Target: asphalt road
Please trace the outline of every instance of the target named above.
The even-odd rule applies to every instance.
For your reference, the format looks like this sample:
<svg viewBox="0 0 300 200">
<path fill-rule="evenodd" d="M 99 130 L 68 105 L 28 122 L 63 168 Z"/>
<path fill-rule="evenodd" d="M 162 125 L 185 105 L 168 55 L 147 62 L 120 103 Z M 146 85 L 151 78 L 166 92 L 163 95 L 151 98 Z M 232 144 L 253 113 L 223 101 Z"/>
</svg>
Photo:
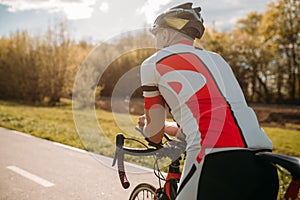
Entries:
<svg viewBox="0 0 300 200">
<path fill-rule="evenodd" d="M 22 133 L 5 129 L 0 127 L 0 200 L 44 200 L 58 199 L 69 200 L 97 200 L 128 199 L 131 191 L 138 184 L 142 182 L 148 182 L 155 185 L 158 182 L 151 171 L 131 164 L 125 167 L 132 172 L 128 174 L 131 184 L 130 188 L 126 190 L 122 188 L 115 168 L 110 167 L 113 159 L 102 156 L 95 156 L 88 152 L 55 143 L 50 141 L 44 140 Z"/>
</svg>

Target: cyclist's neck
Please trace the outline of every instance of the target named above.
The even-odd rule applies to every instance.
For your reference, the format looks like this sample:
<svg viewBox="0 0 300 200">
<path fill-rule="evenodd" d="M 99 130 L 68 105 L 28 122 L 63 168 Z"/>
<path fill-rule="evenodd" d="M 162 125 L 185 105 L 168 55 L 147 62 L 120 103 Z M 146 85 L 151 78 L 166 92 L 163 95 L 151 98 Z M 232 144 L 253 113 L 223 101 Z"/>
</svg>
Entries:
<svg viewBox="0 0 300 200">
<path fill-rule="evenodd" d="M 183 44 L 193 46 L 193 41 L 185 39 L 181 39 L 183 40 L 179 40 L 175 42 L 170 44 L 171 45 L 165 45 L 164 48 L 174 45 L 179 44 Z"/>
<path fill-rule="evenodd" d="M 175 44 L 180 44 L 191 45 L 192 46 L 193 45 L 193 41 L 185 39 L 183 39 L 181 40 L 176 42 Z"/>
</svg>

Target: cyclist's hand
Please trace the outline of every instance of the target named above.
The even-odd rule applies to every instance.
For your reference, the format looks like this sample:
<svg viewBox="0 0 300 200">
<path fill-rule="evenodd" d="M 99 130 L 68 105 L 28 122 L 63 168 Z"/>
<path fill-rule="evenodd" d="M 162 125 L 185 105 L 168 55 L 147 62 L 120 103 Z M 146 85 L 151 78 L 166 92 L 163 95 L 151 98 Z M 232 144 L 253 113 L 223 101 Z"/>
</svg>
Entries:
<svg viewBox="0 0 300 200">
<path fill-rule="evenodd" d="M 184 135 L 179 127 L 178 127 L 176 122 L 170 122 L 166 121 L 165 124 L 165 131 L 164 129 L 165 133 L 166 133 L 171 136 L 175 136 L 176 137 L 184 140 L 185 139 L 185 135 Z"/>
<path fill-rule="evenodd" d="M 154 147 L 158 149 L 162 148 L 162 142 L 161 142 L 157 144 L 150 141 L 148 137 L 144 134 L 143 129 L 143 127 L 137 126 L 134 128 L 141 133 L 144 137 L 145 139 L 148 143 L 148 145 Z"/>
<path fill-rule="evenodd" d="M 146 117 L 147 116 L 143 115 L 139 117 L 138 122 L 138 126 L 140 127 L 144 127 L 146 123 Z"/>
</svg>

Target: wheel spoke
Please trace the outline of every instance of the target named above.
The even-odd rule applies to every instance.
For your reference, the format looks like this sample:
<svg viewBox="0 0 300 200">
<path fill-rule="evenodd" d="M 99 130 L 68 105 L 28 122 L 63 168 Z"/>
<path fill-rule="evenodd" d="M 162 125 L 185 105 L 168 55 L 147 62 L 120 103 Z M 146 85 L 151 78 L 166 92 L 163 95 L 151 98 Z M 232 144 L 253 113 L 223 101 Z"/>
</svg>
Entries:
<svg viewBox="0 0 300 200">
<path fill-rule="evenodd" d="M 153 200 L 154 198 L 155 188 L 148 184 L 144 183 L 139 185 L 133 190 L 133 191 L 130 197 L 130 200 Z"/>
</svg>

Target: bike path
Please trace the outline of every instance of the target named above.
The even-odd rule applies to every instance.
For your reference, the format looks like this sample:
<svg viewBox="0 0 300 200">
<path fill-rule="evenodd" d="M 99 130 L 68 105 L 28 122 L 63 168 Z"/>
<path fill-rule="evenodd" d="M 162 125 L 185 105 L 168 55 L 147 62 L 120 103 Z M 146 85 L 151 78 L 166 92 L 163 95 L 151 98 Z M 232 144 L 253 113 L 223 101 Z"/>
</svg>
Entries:
<svg viewBox="0 0 300 200">
<path fill-rule="evenodd" d="M 136 185 L 142 182 L 148 182 L 156 185 L 157 181 L 151 170 L 147 169 L 131 164 L 125 166 L 128 171 L 136 173 L 128 173 L 128 177 L 131 183 L 130 189 L 125 190 L 122 188 L 115 168 L 111 167 L 112 159 L 104 156 L 97 156 L 88 152 L 74 148 L 38 138 L 22 133 L 5 129 L 0 127 L 0 175 L 1 179 L 0 186 L 0 199 L 18 199 L 27 200 L 47 199 L 80 200 L 97 199 L 106 200 L 117 199 L 124 200 L 129 198 L 130 193 Z"/>
</svg>

